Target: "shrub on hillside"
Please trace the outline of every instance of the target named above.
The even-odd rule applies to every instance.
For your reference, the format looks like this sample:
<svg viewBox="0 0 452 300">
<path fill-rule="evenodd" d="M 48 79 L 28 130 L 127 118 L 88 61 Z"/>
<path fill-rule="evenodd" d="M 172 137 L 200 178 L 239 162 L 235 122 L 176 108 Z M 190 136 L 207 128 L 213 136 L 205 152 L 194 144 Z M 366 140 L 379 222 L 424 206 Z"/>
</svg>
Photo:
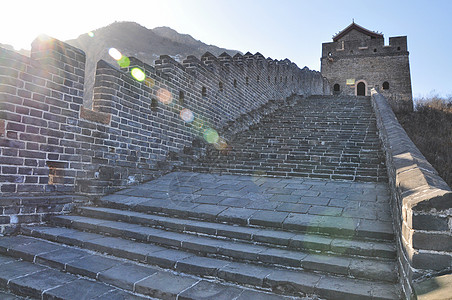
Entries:
<svg viewBox="0 0 452 300">
<path fill-rule="evenodd" d="M 409 136 L 426 158 L 438 172 L 441 177 L 452 187 L 452 96 L 447 99 L 435 96 L 432 97 L 416 99 L 415 111 L 410 113 L 403 113 L 397 114 L 397 118 Z"/>
</svg>

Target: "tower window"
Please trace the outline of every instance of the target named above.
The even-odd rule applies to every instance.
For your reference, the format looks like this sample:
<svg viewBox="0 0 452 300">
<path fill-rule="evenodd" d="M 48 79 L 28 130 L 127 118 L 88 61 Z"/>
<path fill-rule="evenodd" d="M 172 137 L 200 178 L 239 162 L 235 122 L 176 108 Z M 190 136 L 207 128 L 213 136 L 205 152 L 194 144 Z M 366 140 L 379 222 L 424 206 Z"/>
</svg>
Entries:
<svg viewBox="0 0 452 300">
<path fill-rule="evenodd" d="M 375 54 L 377 51 L 376 47 L 373 51 Z"/>
<path fill-rule="evenodd" d="M 401 49 L 401 47 L 397 47 L 397 50 L 400 51 Z"/>
<path fill-rule="evenodd" d="M 249 83 L 249 79 L 250 78 L 246 77 L 246 85 L 250 84 Z"/>
<path fill-rule="evenodd" d="M 233 84 L 234 88 L 238 87 L 237 86 L 237 81 L 238 80 L 234 79 Z"/>
<path fill-rule="evenodd" d="M 221 82 L 219 82 L 219 88 L 220 92 L 223 92 L 223 83 Z"/>
<path fill-rule="evenodd" d="M 333 89 L 335 92 L 339 92 L 340 90 L 340 85 L 336 83 L 335 85 L 334 83 Z"/>
<path fill-rule="evenodd" d="M 207 94 L 206 87 L 202 87 L 202 95 L 203 97 L 207 96 Z"/>
<path fill-rule="evenodd" d="M 257 82 L 260 82 L 260 76 L 257 76 Z"/>
<path fill-rule="evenodd" d="M 389 90 L 389 82 L 385 81 L 383 84 L 383 90 Z"/>
</svg>

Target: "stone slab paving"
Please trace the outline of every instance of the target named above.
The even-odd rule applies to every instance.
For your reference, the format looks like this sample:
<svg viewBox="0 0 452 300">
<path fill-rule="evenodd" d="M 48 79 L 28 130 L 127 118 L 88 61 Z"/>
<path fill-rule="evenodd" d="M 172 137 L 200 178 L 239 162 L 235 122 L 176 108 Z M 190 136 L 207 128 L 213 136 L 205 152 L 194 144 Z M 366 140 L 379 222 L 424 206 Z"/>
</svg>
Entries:
<svg viewBox="0 0 452 300">
<path fill-rule="evenodd" d="M 349 224 L 345 222 L 339 223 L 341 228 L 356 227 L 372 230 L 387 231 L 389 236 L 392 230 L 391 219 L 391 212 L 389 204 L 389 191 L 386 183 L 339 181 L 316 179 L 292 178 L 277 178 L 243 175 L 227 175 L 184 172 L 173 172 L 153 181 L 128 189 L 123 190 L 113 195 L 104 198 L 110 201 L 129 205 L 144 206 L 155 204 L 156 208 L 167 207 L 182 207 L 199 214 L 199 218 L 207 217 L 212 214 L 217 215 L 220 220 L 227 221 L 231 219 L 241 223 L 245 221 L 249 224 L 274 227 L 282 227 L 287 222 L 288 226 L 296 221 L 296 216 L 311 216 L 308 221 L 311 225 L 317 222 L 323 223 L 330 221 L 336 225 L 340 219 L 350 220 Z"/>
</svg>

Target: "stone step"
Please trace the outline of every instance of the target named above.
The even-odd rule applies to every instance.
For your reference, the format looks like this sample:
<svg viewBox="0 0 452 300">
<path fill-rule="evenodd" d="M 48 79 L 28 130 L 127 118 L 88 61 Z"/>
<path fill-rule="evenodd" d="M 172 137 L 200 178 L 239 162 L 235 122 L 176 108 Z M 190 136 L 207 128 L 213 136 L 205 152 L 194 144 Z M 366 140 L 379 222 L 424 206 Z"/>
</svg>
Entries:
<svg viewBox="0 0 452 300">
<path fill-rule="evenodd" d="M 124 232 L 113 233 L 108 227 L 110 225 L 119 230 L 125 223 L 148 226 L 155 228 L 169 230 L 175 232 L 190 234 L 198 234 L 212 238 L 218 238 L 224 241 L 240 241 L 253 244 L 282 247 L 289 250 L 299 250 L 338 254 L 339 255 L 357 255 L 365 257 L 384 258 L 396 258 L 396 251 L 392 242 L 373 241 L 368 239 L 353 240 L 320 235 L 315 235 L 311 233 L 302 234 L 300 233 L 259 228 L 237 226 L 185 219 L 179 219 L 168 217 L 101 207 L 80 207 L 78 213 L 89 219 L 80 219 L 88 222 L 88 228 L 79 223 L 77 229 L 89 229 L 91 225 L 95 226 L 96 231 L 112 234 L 119 234 L 119 236 L 127 236 L 127 225 Z M 101 223 L 97 225 L 97 220 L 103 220 L 112 221 L 121 221 L 115 223 L 107 222 L 107 228 Z M 67 217 L 61 217 L 64 224 Z M 136 231 L 137 227 L 132 227 L 132 231 Z M 79 218 L 76 223 L 81 222 Z M 91 221 L 96 220 L 94 224 Z"/>
<path fill-rule="evenodd" d="M 110 257 L 84 249 L 71 246 L 65 246 L 39 239 L 19 236 L 5 238 L 0 240 L 0 248 L 3 252 L 0 256 L 0 281 L 6 282 L 5 287 L 17 294 L 40 299 L 74 299 L 74 294 L 80 299 L 177 299 L 209 299 L 217 294 L 226 295 L 232 299 L 283 299 L 290 300 L 295 298 L 242 287 L 234 284 L 226 284 L 193 276 L 184 275 L 127 260 Z"/>
<path fill-rule="evenodd" d="M 225 259 L 229 261 L 252 263 L 272 267 L 276 264 L 283 268 L 301 268 L 311 271 L 329 273 L 339 275 L 348 275 L 369 280 L 377 280 L 393 282 L 397 282 L 397 274 L 395 270 L 395 262 L 391 260 L 349 257 L 331 253 L 327 255 L 316 251 L 322 245 L 316 244 L 315 240 L 311 241 L 313 248 L 308 252 L 294 251 L 235 241 L 228 241 L 161 230 L 124 223 L 111 221 L 103 222 L 96 219 L 87 220 L 76 217 L 57 221 L 56 225 L 65 226 L 79 230 L 87 230 L 94 233 L 134 240 L 143 243 L 151 243 L 157 245 L 203 256 Z M 351 243 L 346 242 L 341 245 L 344 253 L 348 253 L 348 247 L 359 247 Z M 360 265 L 372 266 L 368 272 L 363 274 Z"/>
<path fill-rule="evenodd" d="M 394 241 L 394 235 L 391 221 L 369 220 L 362 223 L 360 218 L 323 215 L 317 215 L 289 212 L 249 209 L 241 207 L 232 207 L 215 204 L 183 202 L 173 202 L 167 199 L 151 198 L 148 197 L 150 191 L 146 189 L 134 189 L 133 191 L 125 190 L 121 191 L 114 195 L 106 196 L 101 198 L 96 202 L 100 206 L 121 209 L 132 210 L 138 212 L 154 214 L 160 214 L 205 221 L 235 225 L 247 225 L 260 227 L 280 229 L 298 232 L 309 232 L 335 236 L 336 237 L 351 237 L 376 239 L 390 241 Z M 284 198 L 289 198 L 291 197 L 283 194 Z M 140 193 L 147 194 L 145 196 Z"/>
<path fill-rule="evenodd" d="M 101 235 L 64 228 L 27 227 L 25 231 L 33 235 L 43 237 L 52 241 L 60 242 L 102 253 L 106 253 L 117 257 L 132 258 L 140 262 L 174 270 L 181 273 L 210 278 L 215 277 L 227 282 L 245 285 L 263 289 L 268 289 L 276 293 L 295 296 L 316 295 L 329 299 L 398 299 L 399 292 L 397 284 L 381 282 L 374 280 L 370 281 L 324 274 L 318 274 L 300 270 L 279 269 L 275 267 L 268 267 L 228 261 L 216 258 L 200 257 L 193 254 L 173 249 L 169 249 L 150 244 L 146 244 L 114 237 L 105 237 Z M 361 272 L 366 273 L 369 267 L 362 266 Z M 119 276 L 129 278 L 119 272 Z M 26 249 L 33 249 L 33 247 L 22 247 Z"/>
</svg>

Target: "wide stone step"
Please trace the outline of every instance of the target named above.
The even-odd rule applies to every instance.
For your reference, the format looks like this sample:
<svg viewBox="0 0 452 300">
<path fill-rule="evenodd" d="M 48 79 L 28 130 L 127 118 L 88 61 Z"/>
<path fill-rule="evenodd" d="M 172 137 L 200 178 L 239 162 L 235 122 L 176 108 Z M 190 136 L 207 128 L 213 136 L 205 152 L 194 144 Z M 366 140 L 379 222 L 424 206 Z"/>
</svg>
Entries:
<svg viewBox="0 0 452 300">
<path fill-rule="evenodd" d="M 366 258 L 358 258 L 342 256 L 338 254 L 323 255 L 315 251 L 316 244 L 314 239 L 312 252 L 291 251 L 279 248 L 275 248 L 247 243 L 227 241 L 155 229 L 146 227 L 134 226 L 130 224 L 109 222 L 99 223 L 95 220 L 85 220 L 81 222 L 79 218 L 74 218 L 71 224 L 65 223 L 67 227 L 82 230 L 87 230 L 91 232 L 129 239 L 144 243 L 152 243 L 167 248 L 171 248 L 203 256 L 222 258 L 227 258 L 228 261 L 249 262 L 256 264 L 272 266 L 276 264 L 283 268 L 303 268 L 307 270 L 342 275 L 349 275 L 365 279 L 395 282 L 397 278 L 394 261 L 386 260 L 377 260 Z M 349 243 L 340 244 L 345 254 L 348 247 L 358 247 Z M 363 274 L 361 264 L 371 266 L 371 270 Z M 59 223 L 69 222 L 67 218 Z"/>
<path fill-rule="evenodd" d="M 330 253 L 341 255 L 355 255 L 379 258 L 395 258 L 396 254 L 393 243 L 360 239 L 356 240 L 330 237 L 321 235 L 307 234 L 269 229 L 237 226 L 200 221 L 174 218 L 168 217 L 101 207 L 80 207 L 79 212 L 83 217 L 56 217 L 56 221 L 63 225 L 67 224 L 67 219 L 73 220 L 71 225 L 82 230 L 94 227 L 96 231 L 121 236 L 133 236 L 140 227 L 131 227 L 131 233 L 127 232 L 129 224 L 149 226 L 182 233 L 199 234 L 212 238 L 218 238 L 225 242 L 226 240 L 241 241 L 252 244 L 283 247 L 290 250 L 300 250 Z M 151 234 L 160 234 L 160 231 L 151 231 Z M 107 222 L 97 224 L 98 220 L 103 220 Z M 205 240 L 201 239 L 197 241 L 202 244 Z M 193 238 L 192 243 L 197 242 Z"/>
<path fill-rule="evenodd" d="M 101 206 L 120 209 L 124 209 L 153 214 L 163 214 L 169 216 L 175 216 L 212 222 L 223 223 L 234 225 L 247 225 L 301 232 L 307 232 L 318 233 L 338 237 L 342 236 L 347 237 L 359 237 L 393 241 L 394 237 L 392 225 L 391 221 L 369 220 L 365 222 L 361 222 L 361 218 L 333 216 L 327 215 L 318 215 L 267 210 L 259 210 L 240 207 L 235 207 L 204 203 L 195 203 L 173 202 L 166 199 L 150 198 L 143 195 L 151 193 L 146 189 L 133 189 L 133 191 L 124 190 L 114 195 L 103 197 L 96 202 Z M 326 213 L 333 212 L 334 208 L 325 208 Z M 280 195 L 286 200 L 291 197 L 286 195 Z M 127 193 L 127 195 L 119 194 L 121 193 Z"/>
<path fill-rule="evenodd" d="M 85 248 L 94 251 L 128 259 L 132 258 L 140 262 L 175 270 L 175 271 L 207 278 L 215 277 L 227 282 L 241 284 L 263 289 L 268 289 L 274 292 L 287 295 L 302 296 L 314 294 L 329 299 L 398 299 L 398 288 L 396 284 L 374 281 L 361 280 L 352 278 L 307 272 L 302 270 L 290 270 L 228 261 L 216 258 L 202 257 L 178 250 L 112 237 L 105 237 L 101 235 L 64 228 L 53 228 L 37 227 L 24 229 L 30 234 L 51 240 Z M 117 276 L 127 277 L 127 273 L 121 274 Z M 33 249 L 33 247 L 22 247 L 28 249 Z"/>
<path fill-rule="evenodd" d="M 228 299 L 296 299 L 293 297 L 288 297 L 242 287 L 237 285 L 226 284 L 173 272 L 146 265 L 139 264 L 132 261 L 110 257 L 84 249 L 56 244 L 43 240 L 21 236 L 0 239 L 0 248 L 7 256 L 0 254 L 0 281 L 7 283 L 3 286 L 20 295 L 41 299 L 152 299 L 210 299 L 216 295 L 227 295 Z"/>
</svg>

